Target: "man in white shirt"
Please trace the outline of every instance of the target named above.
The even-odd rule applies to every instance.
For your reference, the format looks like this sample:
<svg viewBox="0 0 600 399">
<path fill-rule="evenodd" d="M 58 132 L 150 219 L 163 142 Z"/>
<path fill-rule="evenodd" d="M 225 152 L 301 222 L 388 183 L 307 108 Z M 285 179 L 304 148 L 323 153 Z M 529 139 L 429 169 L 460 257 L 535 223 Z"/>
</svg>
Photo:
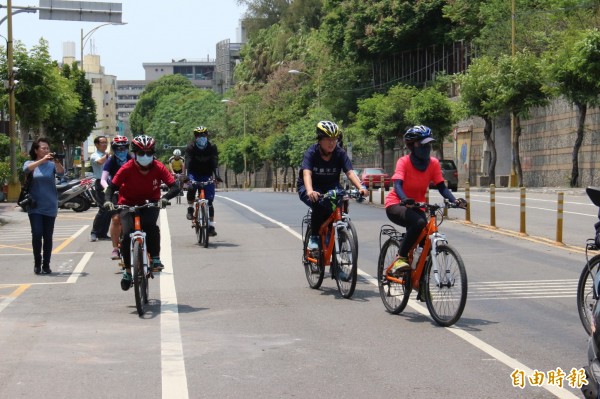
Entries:
<svg viewBox="0 0 600 399">
<path fill-rule="evenodd" d="M 111 217 L 103 205 L 105 201 L 104 192 L 100 183 L 101 181 L 103 166 L 108 159 L 109 155 L 107 151 L 108 145 L 108 138 L 105 136 L 98 136 L 93 140 L 97 150 L 91 155 L 90 160 L 95 181 L 96 200 L 98 205 L 98 211 L 94 220 L 89 240 L 93 242 L 99 240 L 110 239 L 107 234 L 110 226 Z"/>
</svg>

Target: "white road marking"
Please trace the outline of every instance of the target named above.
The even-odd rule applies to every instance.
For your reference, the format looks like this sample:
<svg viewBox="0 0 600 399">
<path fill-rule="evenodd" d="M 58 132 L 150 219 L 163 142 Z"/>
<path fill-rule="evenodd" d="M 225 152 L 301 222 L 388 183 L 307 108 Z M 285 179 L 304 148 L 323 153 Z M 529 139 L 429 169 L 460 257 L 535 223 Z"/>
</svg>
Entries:
<svg viewBox="0 0 600 399">
<path fill-rule="evenodd" d="M 160 274 L 161 329 L 161 346 L 162 398 L 175 398 L 184 399 L 189 397 L 182 343 L 178 310 L 177 296 L 175 287 L 169 224 L 166 211 L 160 211 L 161 243 L 161 259 L 165 268 Z"/>
<path fill-rule="evenodd" d="M 529 376 L 533 375 L 533 370 L 517 360 L 511 357 L 469 333 L 456 326 L 445 328 L 471 345 L 479 349 L 514 370 L 519 369 Z M 218 197 L 226 199 L 239 205 L 249 210 L 259 216 L 280 226 L 297 238 L 302 240 L 302 236 L 286 225 L 273 219 L 238 201 L 222 196 Z M 544 384 L 542 387 L 557 397 L 562 398 L 576 399 L 578 397 L 565 389 L 555 386 Z M 419 313 L 427 317 L 430 317 L 428 309 L 414 300 L 410 299 L 408 305 Z M 371 276 L 359 269 L 358 271 L 361 276 L 371 284 L 377 287 L 378 285 L 377 279 Z"/>
</svg>

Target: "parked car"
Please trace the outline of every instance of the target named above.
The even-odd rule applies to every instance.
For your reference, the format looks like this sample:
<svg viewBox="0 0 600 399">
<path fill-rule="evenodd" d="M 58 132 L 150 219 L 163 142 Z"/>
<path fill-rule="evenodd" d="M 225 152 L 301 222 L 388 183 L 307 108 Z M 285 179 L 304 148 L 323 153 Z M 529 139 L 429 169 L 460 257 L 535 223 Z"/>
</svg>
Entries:
<svg viewBox="0 0 600 399">
<path fill-rule="evenodd" d="M 384 186 L 385 190 L 389 190 L 391 183 L 391 177 L 381 168 L 374 168 L 370 167 L 368 168 L 364 168 L 359 176 L 360 179 L 363 185 L 369 187 L 369 181 L 372 177 L 373 188 L 381 188 L 381 178 L 384 177 Z"/>
<path fill-rule="evenodd" d="M 442 172 L 443 178 L 446 180 L 448 188 L 452 191 L 457 191 L 458 187 L 458 172 L 454 161 L 450 160 L 439 160 Z M 434 188 L 433 182 L 430 182 L 430 188 Z"/>
<path fill-rule="evenodd" d="M 353 186 L 344 172 L 341 175 L 342 185 L 345 189 L 349 189 L 353 187 Z M 360 181 L 360 174 L 362 170 L 362 168 L 355 168 L 353 169 Z"/>
</svg>

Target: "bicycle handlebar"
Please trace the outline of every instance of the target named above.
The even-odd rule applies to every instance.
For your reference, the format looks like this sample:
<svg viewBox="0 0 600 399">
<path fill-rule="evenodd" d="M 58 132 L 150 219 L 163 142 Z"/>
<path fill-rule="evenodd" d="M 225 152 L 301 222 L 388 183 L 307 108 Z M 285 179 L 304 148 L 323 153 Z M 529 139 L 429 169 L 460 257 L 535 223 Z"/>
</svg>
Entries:
<svg viewBox="0 0 600 399">
<path fill-rule="evenodd" d="M 355 189 L 350 190 L 330 190 L 324 194 L 319 193 L 319 198 L 324 200 L 325 199 L 336 198 L 348 196 L 350 198 L 356 199 L 358 203 L 359 202 L 363 202 L 366 198 L 360 195 L 359 190 Z"/>
<path fill-rule="evenodd" d="M 133 212 L 139 209 L 157 207 L 157 208 L 161 208 L 161 207 L 160 203 L 156 202 L 148 202 L 142 205 L 136 205 L 132 206 L 128 205 L 121 204 L 123 205 L 115 205 L 115 210 L 127 210 Z M 170 201 L 169 203 L 168 201 L 167 205 L 171 205 Z"/>
<path fill-rule="evenodd" d="M 211 184 L 213 184 L 215 183 L 215 179 L 212 177 L 210 177 L 207 181 L 203 182 L 198 181 L 190 180 L 189 184 L 196 188 L 202 188 Z"/>
<path fill-rule="evenodd" d="M 435 210 L 446 207 L 450 208 L 459 209 L 466 209 L 467 203 L 465 202 L 465 206 L 461 206 L 460 203 L 452 203 L 445 199 L 443 204 L 436 204 L 424 202 L 417 202 L 411 199 L 409 199 L 400 202 L 400 205 L 410 205 L 415 207 L 424 208 L 431 210 Z"/>
</svg>

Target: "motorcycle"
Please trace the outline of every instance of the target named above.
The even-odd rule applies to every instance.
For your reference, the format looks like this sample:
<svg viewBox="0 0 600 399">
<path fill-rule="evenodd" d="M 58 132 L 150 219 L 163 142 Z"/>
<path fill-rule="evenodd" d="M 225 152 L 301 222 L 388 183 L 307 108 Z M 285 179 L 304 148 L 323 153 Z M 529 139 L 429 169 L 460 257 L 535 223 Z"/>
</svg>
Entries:
<svg viewBox="0 0 600 399">
<path fill-rule="evenodd" d="M 76 212 L 83 212 L 89 209 L 93 205 L 95 204 L 95 197 L 93 192 L 94 180 L 93 178 L 85 178 L 83 179 L 74 179 L 64 183 L 57 184 L 57 190 L 59 195 L 58 200 L 59 208 L 64 209 L 71 209 Z"/>
<path fill-rule="evenodd" d="M 588 366 L 584 367 L 585 372 L 588 384 L 581 387 L 581 391 L 586 399 L 598 399 L 600 390 L 600 335 L 600 307 L 597 301 L 593 308 L 591 321 L 592 333 L 589 339 L 588 346 Z M 594 290 L 596 296 L 600 291 L 600 273 L 597 273 L 594 279 Z"/>
</svg>

